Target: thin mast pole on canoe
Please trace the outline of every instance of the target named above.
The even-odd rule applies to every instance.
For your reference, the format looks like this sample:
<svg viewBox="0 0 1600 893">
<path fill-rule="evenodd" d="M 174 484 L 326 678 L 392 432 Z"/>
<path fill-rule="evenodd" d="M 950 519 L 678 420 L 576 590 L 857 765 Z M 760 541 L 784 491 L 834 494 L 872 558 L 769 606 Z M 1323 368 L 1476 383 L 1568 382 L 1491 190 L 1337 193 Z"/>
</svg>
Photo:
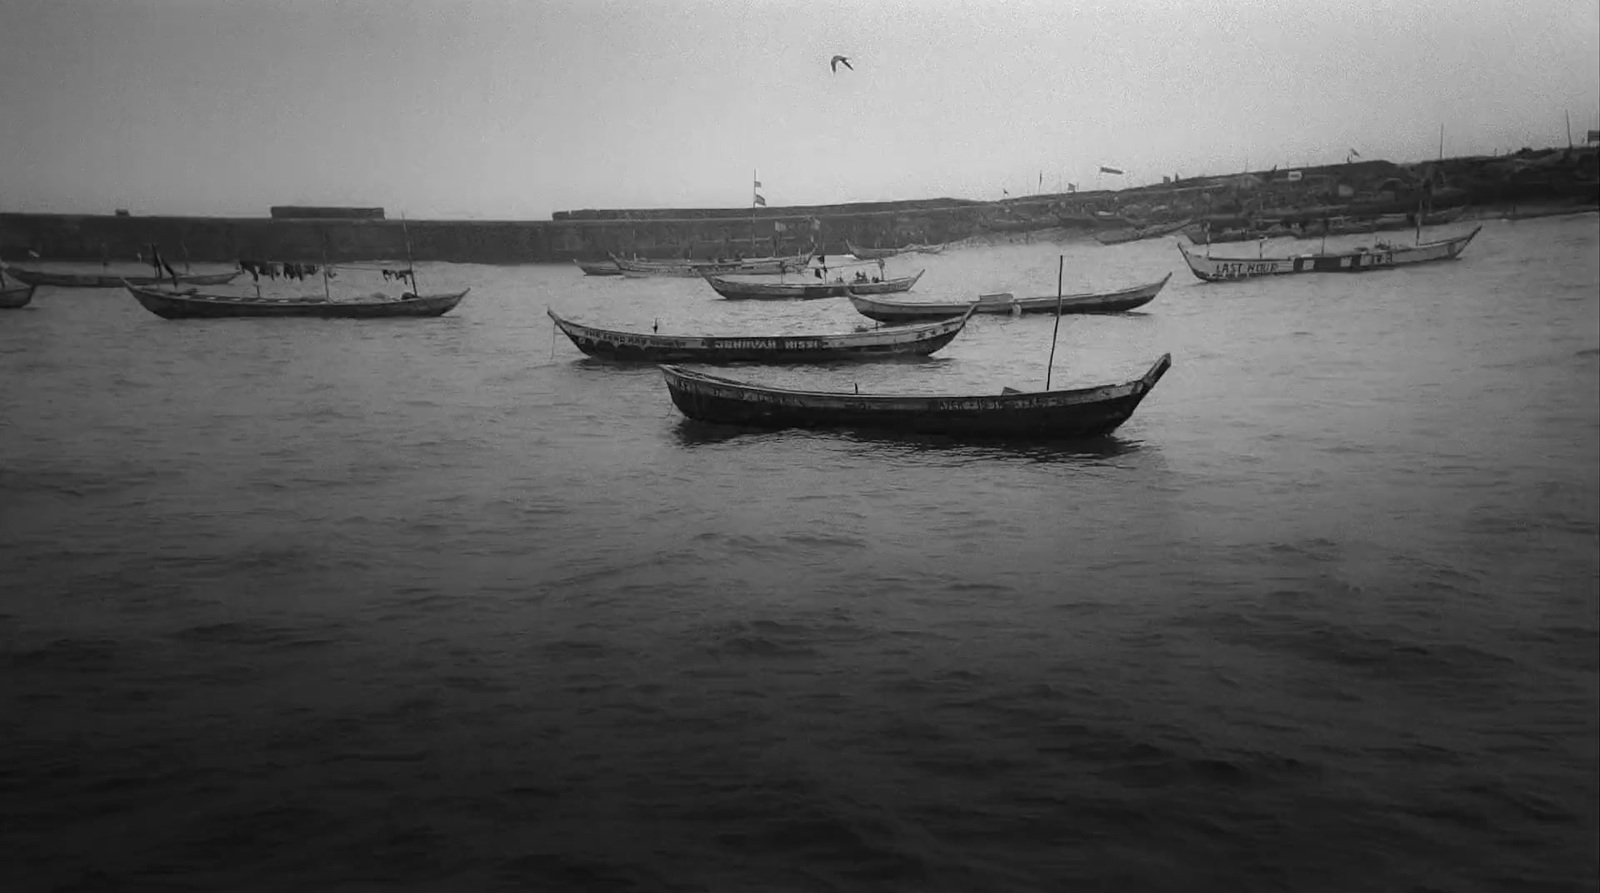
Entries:
<svg viewBox="0 0 1600 893">
<path fill-rule="evenodd" d="M 325 293 L 325 300 L 331 303 L 331 293 L 329 285 L 327 242 L 328 242 L 326 229 L 321 230 L 322 254 L 322 273 L 324 281 Z"/>
<path fill-rule="evenodd" d="M 420 298 L 420 289 L 415 276 L 415 266 L 404 212 L 402 210 L 401 217 L 402 229 L 405 245 L 408 264 L 408 270 L 413 286 L 414 294 Z"/>
<path fill-rule="evenodd" d="M 180 237 L 180 246 L 184 254 L 185 270 L 186 274 L 192 272 L 190 264 L 190 255 L 186 245 L 186 241 Z"/>
<path fill-rule="evenodd" d="M 755 256 L 755 250 L 756 198 L 759 194 L 756 190 L 755 184 L 759 183 L 757 170 L 752 168 L 752 180 L 753 186 L 751 212 L 751 242 L 752 256 Z"/>
<path fill-rule="evenodd" d="M 1046 391 L 1050 390 L 1051 377 L 1053 370 L 1053 360 L 1056 347 L 1056 342 L 1062 307 L 1064 263 L 1064 254 L 1058 257 L 1058 291 L 1055 318 L 1052 336 L 1052 342 L 1047 369 Z"/>
</svg>

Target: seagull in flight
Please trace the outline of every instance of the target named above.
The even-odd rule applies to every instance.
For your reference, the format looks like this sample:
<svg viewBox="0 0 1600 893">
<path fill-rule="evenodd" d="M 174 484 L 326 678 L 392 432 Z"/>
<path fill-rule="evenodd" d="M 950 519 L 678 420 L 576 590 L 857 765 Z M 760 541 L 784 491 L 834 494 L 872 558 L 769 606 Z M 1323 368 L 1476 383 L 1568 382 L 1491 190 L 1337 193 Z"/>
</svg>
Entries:
<svg viewBox="0 0 1600 893">
<path fill-rule="evenodd" d="M 836 74 L 838 65 L 842 63 L 848 69 L 853 70 L 853 66 L 851 66 L 848 57 L 841 55 L 834 55 L 830 61 L 831 70 Z"/>
</svg>

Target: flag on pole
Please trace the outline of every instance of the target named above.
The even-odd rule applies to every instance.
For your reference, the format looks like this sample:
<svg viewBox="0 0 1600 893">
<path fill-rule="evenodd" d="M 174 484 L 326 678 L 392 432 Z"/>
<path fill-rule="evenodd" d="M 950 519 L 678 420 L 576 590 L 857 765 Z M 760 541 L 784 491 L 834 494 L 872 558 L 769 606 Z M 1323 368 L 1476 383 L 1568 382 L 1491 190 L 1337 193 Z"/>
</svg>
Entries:
<svg viewBox="0 0 1600 893">
<path fill-rule="evenodd" d="M 1099 170 L 1101 173 L 1105 173 L 1117 175 L 1122 175 L 1124 171 L 1116 168 L 1105 166 L 1100 166 Z"/>
<path fill-rule="evenodd" d="M 758 189 L 762 187 L 762 183 L 758 180 L 754 180 L 754 188 Z"/>
<path fill-rule="evenodd" d="M 1600 130 L 1587 130 L 1586 142 L 1600 142 Z"/>
<path fill-rule="evenodd" d="M 766 206 L 767 203 L 764 197 L 759 194 L 754 194 L 754 205 Z"/>
</svg>

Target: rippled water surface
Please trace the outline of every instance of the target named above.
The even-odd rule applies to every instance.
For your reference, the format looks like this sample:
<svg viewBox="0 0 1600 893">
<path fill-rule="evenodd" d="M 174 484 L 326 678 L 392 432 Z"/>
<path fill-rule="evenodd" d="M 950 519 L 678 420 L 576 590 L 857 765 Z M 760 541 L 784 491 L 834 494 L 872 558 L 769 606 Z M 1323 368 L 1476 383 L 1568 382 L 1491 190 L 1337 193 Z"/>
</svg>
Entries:
<svg viewBox="0 0 1600 893">
<path fill-rule="evenodd" d="M 1596 888 L 1600 499 L 1600 230 L 1593 216 L 1487 224 L 1458 262 L 1381 273 L 1202 286 L 1166 240 L 1117 246 L 1018 244 L 891 260 L 891 274 L 929 271 L 909 298 L 1053 294 L 1060 253 L 1068 292 L 1174 278 L 1144 313 L 1062 320 L 1053 385 L 1129 378 L 1167 350 L 1175 366 L 1114 438 L 1082 446 L 1020 447 L 805 432 L 734 433 L 683 422 L 655 369 L 597 364 L 554 335 L 544 308 L 596 325 L 707 333 L 842 330 L 867 322 L 844 301 L 724 302 L 697 280 L 586 279 L 572 266 L 424 266 L 422 288 L 473 287 L 453 315 L 421 321 L 162 321 L 119 292 L 41 289 L 30 307 L 0 314 L 0 880 L 9 890 L 531 890 L 548 891 L 1567 890 Z M 1053 319 L 981 317 L 933 359 L 862 366 L 734 369 L 735 377 L 846 389 L 993 393 L 1044 385 Z"/>
</svg>

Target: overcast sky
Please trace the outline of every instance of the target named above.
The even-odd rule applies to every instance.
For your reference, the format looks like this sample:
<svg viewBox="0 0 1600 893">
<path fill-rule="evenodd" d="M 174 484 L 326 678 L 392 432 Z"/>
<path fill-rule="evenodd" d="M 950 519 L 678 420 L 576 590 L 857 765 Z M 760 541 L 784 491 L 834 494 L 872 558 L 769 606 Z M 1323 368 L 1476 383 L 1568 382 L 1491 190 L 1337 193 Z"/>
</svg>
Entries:
<svg viewBox="0 0 1600 893">
<path fill-rule="evenodd" d="M 603 0 L 0 0 L 0 210 L 264 215 L 273 203 L 380 205 L 412 217 L 545 218 L 554 210 L 591 207 L 748 207 L 754 170 L 770 205 L 937 197 L 1000 198 L 1076 181 L 1083 189 L 1186 175 L 1341 161 L 1351 148 L 1365 157 L 1409 162 L 1435 156 L 1442 123 L 1447 155 L 1565 144 L 1567 112 L 1577 141 L 1600 123 L 1600 0 L 1189 0 L 1185 2 L 1042 2 Z M 829 71 L 833 53 L 848 55 L 855 70 Z M 1095 174 L 1101 164 L 1126 170 L 1124 178 Z"/>
</svg>

